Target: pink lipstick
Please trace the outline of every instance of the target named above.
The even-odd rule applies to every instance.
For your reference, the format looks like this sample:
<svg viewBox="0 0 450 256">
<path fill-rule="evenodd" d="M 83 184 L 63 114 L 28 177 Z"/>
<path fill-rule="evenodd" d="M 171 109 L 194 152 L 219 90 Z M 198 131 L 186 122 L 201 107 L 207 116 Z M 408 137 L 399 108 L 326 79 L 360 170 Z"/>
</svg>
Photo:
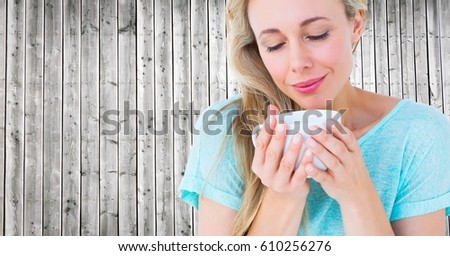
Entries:
<svg viewBox="0 0 450 256">
<path fill-rule="evenodd" d="M 315 91 L 319 88 L 325 77 L 325 76 L 322 77 L 309 80 L 292 85 L 294 88 L 296 90 L 301 93 L 307 94 L 311 93 Z"/>
</svg>

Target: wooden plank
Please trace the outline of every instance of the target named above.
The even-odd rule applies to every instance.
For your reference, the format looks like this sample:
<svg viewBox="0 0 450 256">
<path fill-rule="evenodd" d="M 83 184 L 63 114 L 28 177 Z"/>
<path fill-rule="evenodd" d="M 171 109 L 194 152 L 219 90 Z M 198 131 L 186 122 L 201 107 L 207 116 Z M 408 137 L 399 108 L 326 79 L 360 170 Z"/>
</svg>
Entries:
<svg viewBox="0 0 450 256">
<path fill-rule="evenodd" d="M 7 25 L 6 21 L 7 15 L 7 11 L 6 0 L 0 0 L 0 66 L 0 105 L 2 109 L 0 111 L 0 184 L 2 184 L 0 191 L 0 235 L 4 235 L 4 217 L 5 189 L 4 185 L 5 179 L 5 125 L 6 103 L 6 51 Z"/>
<path fill-rule="evenodd" d="M 439 11 L 440 11 L 437 0 L 427 0 L 427 24 L 428 46 L 428 54 L 429 76 L 430 102 L 430 104 L 443 112 L 442 85 L 440 52 L 441 48 L 440 42 L 439 19 Z"/>
<path fill-rule="evenodd" d="M 46 0 L 45 5 L 44 20 L 45 24 L 44 37 L 45 42 L 44 49 L 45 62 L 44 67 L 44 145 L 43 175 L 44 177 L 43 212 L 43 235 L 55 236 L 61 234 L 61 176 L 62 160 L 61 156 L 62 148 L 62 58 L 62 5 L 61 1 L 55 0 Z"/>
<path fill-rule="evenodd" d="M 137 169 L 136 134 L 137 130 L 136 125 L 137 120 L 136 113 L 136 31 L 135 1 L 120 0 L 118 5 L 119 15 L 118 19 L 119 35 L 119 57 L 118 61 L 119 73 L 119 99 L 120 119 L 123 126 L 119 134 L 119 235 L 137 235 L 137 176 Z"/>
<path fill-rule="evenodd" d="M 227 84 L 227 98 L 229 98 L 239 93 L 239 88 L 238 81 L 236 76 L 235 71 L 230 61 L 230 53 L 228 52 L 229 48 L 227 44 L 227 47 L 225 47 L 227 59 L 227 68 L 226 72 Z M 226 16 L 226 10 L 225 8 L 224 13 L 220 14 Z M 227 33 L 226 36 L 228 35 Z"/>
<path fill-rule="evenodd" d="M 353 86 L 358 88 L 363 89 L 363 77 L 362 56 L 362 45 L 360 40 L 353 54 L 353 67 L 351 75 L 350 80 Z"/>
<path fill-rule="evenodd" d="M 190 17 L 190 1 L 182 0 L 174 0 L 173 13 L 173 30 L 174 88 L 174 100 L 175 104 L 174 109 L 174 166 L 175 178 L 174 176 L 175 191 L 177 191 L 180 183 L 185 171 L 185 165 L 189 153 L 189 149 L 191 144 L 190 115 L 189 111 L 190 105 L 190 55 L 190 35 L 189 31 Z M 175 192 L 175 235 L 192 235 L 192 210 L 189 205 L 181 201 Z M 216 93 L 227 92 L 224 81 L 219 89 L 219 81 L 217 80 L 211 86 L 217 86 Z M 219 95 L 214 96 L 219 97 Z"/>
<path fill-rule="evenodd" d="M 199 0 L 192 0 L 191 3 L 191 45 L 192 49 L 191 53 L 192 59 L 191 75 L 192 81 L 192 98 L 194 109 L 203 110 L 210 104 L 209 97 L 208 74 L 208 29 L 207 25 L 208 15 L 208 10 L 207 1 Z"/>
<path fill-rule="evenodd" d="M 375 60 L 376 82 L 376 92 L 385 95 L 389 95 L 389 65 L 388 46 L 386 14 L 386 1 L 374 1 L 373 7 L 374 17 L 375 45 L 375 54 L 376 58 Z"/>
<path fill-rule="evenodd" d="M 7 86 L 6 95 L 6 134 L 5 138 L 6 154 L 5 165 L 6 169 L 5 176 L 5 204 L 4 229 L 5 235 L 23 235 L 24 220 L 23 219 L 23 189 L 24 167 L 23 163 L 24 137 L 24 91 L 25 83 L 24 79 L 25 59 L 25 4 L 23 0 L 21 1 L 10 1 L 8 4 L 8 17 L 7 56 L 6 79 Z"/>
<path fill-rule="evenodd" d="M 416 101 L 416 89 L 415 72 L 414 43 L 414 24 L 413 15 L 414 11 L 413 6 L 413 0 L 400 0 L 400 4 L 401 38 L 401 50 L 402 54 L 401 56 L 402 64 L 403 98 L 407 98 Z"/>
<path fill-rule="evenodd" d="M 210 0 L 209 3 L 208 21 L 209 27 L 209 76 L 210 98 L 210 102 L 215 102 L 226 99 L 227 94 L 226 73 L 226 42 L 225 19 L 225 1 L 221 0 Z"/>
<path fill-rule="evenodd" d="M 207 12 L 208 10 L 206 1 L 198 0 L 191 0 L 191 56 L 192 60 L 191 73 L 192 99 L 194 112 L 193 117 L 193 125 L 196 123 L 199 116 L 198 114 L 204 110 L 211 102 L 209 98 L 208 73 L 208 30 L 207 22 L 208 16 Z M 194 218 L 194 224 L 197 222 Z"/>
<path fill-rule="evenodd" d="M 117 1 L 101 0 L 100 3 L 100 101 L 100 113 L 102 118 L 100 124 L 100 218 L 100 235 L 115 236 L 119 235 L 118 228 L 118 204 L 119 200 L 118 195 L 118 130 L 119 126 L 118 119 L 118 81 L 117 68 L 118 62 L 117 17 Z M 117 126 L 112 126 L 108 120 Z"/>
<path fill-rule="evenodd" d="M 450 117 L 450 25 L 448 22 L 450 19 L 450 1 L 444 0 L 439 0 L 440 20 L 440 30 L 441 34 L 440 36 L 441 44 L 441 48 L 442 74 L 443 98 L 443 108 L 446 115 Z M 450 220 L 449 223 L 449 228 L 450 226 Z"/>
<path fill-rule="evenodd" d="M 414 8 L 414 31 L 415 63 L 416 85 L 417 101 L 423 103 L 428 104 L 430 103 L 429 98 L 428 75 L 427 43 L 426 10 L 426 5 L 425 1 L 421 0 L 414 0 L 413 4 Z"/>
<path fill-rule="evenodd" d="M 373 0 L 369 0 L 368 3 L 368 16 L 365 33 L 363 35 L 361 43 L 362 43 L 362 56 L 363 78 L 363 89 L 368 90 L 366 91 L 376 92 L 375 79 L 375 55 L 374 48 L 375 50 L 374 35 L 374 29 L 373 25 L 374 21 L 373 10 Z"/>
<path fill-rule="evenodd" d="M 99 230 L 99 148 L 99 58 L 99 6 L 98 1 L 82 1 L 81 26 L 81 111 L 81 192 L 81 235 L 99 235 Z"/>
<path fill-rule="evenodd" d="M 26 61 L 25 116 L 25 171 L 24 190 L 25 196 L 24 200 L 25 204 L 24 211 L 24 235 L 42 235 L 42 173 L 43 169 L 42 162 L 43 158 L 42 154 L 43 140 L 42 136 L 43 130 L 43 50 L 43 32 L 44 28 L 43 24 L 44 8 L 42 1 L 34 0 L 27 2 L 26 9 Z"/>
<path fill-rule="evenodd" d="M 387 23 L 388 39 L 387 43 L 388 51 L 388 59 L 389 67 L 388 65 L 389 85 L 389 95 L 394 96 L 392 97 L 402 98 L 403 94 L 402 67 L 401 37 L 400 18 L 400 4 L 399 0 L 392 0 L 390 1 L 386 1 L 387 5 L 386 9 L 387 11 Z"/>
<path fill-rule="evenodd" d="M 138 155 L 138 235 L 156 235 L 156 231 L 155 198 L 156 193 L 155 186 L 155 156 L 154 107 L 155 88 L 154 77 L 154 50 L 155 52 L 153 17 L 154 10 L 153 1 L 139 0 L 137 4 L 138 17 L 137 22 L 137 51 L 138 61 L 137 65 L 138 93 L 138 110 L 146 115 L 143 120 L 139 120 Z"/>
<path fill-rule="evenodd" d="M 156 137 L 156 200 L 156 235 L 174 235 L 174 209 L 173 172 L 173 140 L 172 127 L 173 121 L 168 112 L 172 107 L 173 102 L 172 99 L 173 88 L 172 77 L 172 14 L 172 5 L 171 1 L 155 0 L 155 47 L 159 47 L 155 52 L 155 81 L 156 85 L 155 92 L 155 106 L 156 113 L 155 117 Z"/>
<path fill-rule="evenodd" d="M 66 0 L 64 3 L 64 65 L 63 69 L 64 75 L 63 106 L 63 153 L 62 160 L 63 164 L 62 171 L 63 178 L 62 205 L 62 234 L 69 236 L 76 236 L 80 235 L 80 179 L 81 166 L 80 151 L 80 142 L 81 138 L 80 131 L 81 124 L 80 101 L 80 54 L 80 37 L 81 31 L 80 27 L 81 19 L 81 10 L 80 1 Z"/>
</svg>

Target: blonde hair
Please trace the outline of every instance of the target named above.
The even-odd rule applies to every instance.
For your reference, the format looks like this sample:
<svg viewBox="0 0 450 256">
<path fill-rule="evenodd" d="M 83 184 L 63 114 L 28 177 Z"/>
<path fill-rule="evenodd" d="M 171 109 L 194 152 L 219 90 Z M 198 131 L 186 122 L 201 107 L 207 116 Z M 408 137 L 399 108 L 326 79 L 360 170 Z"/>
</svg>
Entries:
<svg viewBox="0 0 450 256">
<path fill-rule="evenodd" d="M 261 123 L 266 119 L 267 115 L 266 110 L 268 103 L 275 105 L 281 110 L 296 109 L 301 109 L 289 97 L 281 92 L 273 81 L 262 60 L 259 53 L 254 34 L 248 20 L 247 9 L 249 0 L 228 0 L 226 7 L 226 17 L 227 21 L 229 56 L 239 82 L 242 95 L 240 110 L 241 116 L 234 120 L 232 128 L 234 132 L 234 150 L 240 167 L 244 185 L 241 206 L 238 212 L 233 225 L 233 235 L 245 235 L 254 219 L 261 204 L 266 188 L 261 182 L 251 169 L 251 165 L 254 153 L 254 148 L 251 139 L 251 131 L 257 123 Z M 365 18 L 367 10 L 367 0 L 341 0 L 345 8 L 346 15 L 349 19 L 353 18 L 358 10 L 362 10 Z M 253 110 L 251 118 L 242 114 Z"/>
</svg>

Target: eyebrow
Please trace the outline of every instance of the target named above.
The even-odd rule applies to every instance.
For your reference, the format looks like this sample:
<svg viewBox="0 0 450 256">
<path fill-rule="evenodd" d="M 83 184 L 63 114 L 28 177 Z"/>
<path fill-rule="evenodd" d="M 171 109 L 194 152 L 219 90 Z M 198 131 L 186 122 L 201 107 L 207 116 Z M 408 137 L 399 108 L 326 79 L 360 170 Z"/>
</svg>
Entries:
<svg viewBox="0 0 450 256">
<path fill-rule="evenodd" d="M 329 20 L 328 18 L 324 17 L 315 17 L 307 19 L 302 22 L 301 21 L 300 27 L 303 27 L 308 25 L 318 20 Z M 280 32 L 280 30 L 275 28 L 264 29 L 259 35 L 258 38 L 261 38 L 262 35 L 267 34 L 276 33 Z"/>
</svg>

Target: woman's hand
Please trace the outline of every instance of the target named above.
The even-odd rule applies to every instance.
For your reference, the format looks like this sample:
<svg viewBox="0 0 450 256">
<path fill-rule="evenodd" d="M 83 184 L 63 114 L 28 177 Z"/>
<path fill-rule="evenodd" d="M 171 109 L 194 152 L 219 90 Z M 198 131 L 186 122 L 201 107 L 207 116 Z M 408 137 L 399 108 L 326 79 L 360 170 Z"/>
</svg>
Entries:
<svg viewBox="0 0 450 256">
<path fill-rule="evenodd" d="M 323 129 L 319 134 L 310 137 L 306 142 L 308 149 L 312 151 L 314 155 L 318 157 L 327 167 L 327 171 L 322 171 L 318 169 L 312 164 L 308 163 L 306 167 L 306 172 L 316 181 L 320 183 L 325 192 L 331 197 L 338 201 L 340 205 L 348 203 L 352 205 L 368 198 L 365 196 L 373 196 L 373 192 L 376 193 L 363 159 L 358 142 L 350 130 L 342 126 L 346 133 L 341 133 L 337 127 L 331 126 L 331 134 Z"/>
<path fill-rule="evenodd" d="M 289 147 L 284 157 L 283 153 L 286 137 L 286 124 L 278 124 L 276 116 L 271 114 L 279 114 L 277 107 L 271 105 L 269 107 L 270 125 L 265 125 L 258 136 L 255 148 L 255 153 L 252 164 L 252 170 L 260 179 L 263 184 L 268 187 L 270 192 L 280 198 L 295 202 L 302 201 L 304 202 L 309 192 L 309 185 L 305 168 L 306 163 L 311 162 L 313 158 L 312 154 L 304 155 L 298 168 L 294 169 L 301 147 L 303 138 L 300 134 L 296 134 L 291 140 Z"/>
<path fill-rule="evenodd" d="M 344 228 L 346 235 L 393 235 L 394 233 L 384 210 L 383 205 L 377 192 L 371 180 L 363 159 L 358 142 L 352 132 L 348 129 L 344 127 L 345 133 L 341 133 L 334 125 L 331 129 L 332 135 L 323 130 L 317 135 L 313 136 L 307 140 L 307 147 L 328 167 L 327 171 L 321 171 L 309 162 L 306 166 L 306 171 L 315 181 L 319 182 L 326 193 L 337 201 L 340 205 Z"/>
</svg>

